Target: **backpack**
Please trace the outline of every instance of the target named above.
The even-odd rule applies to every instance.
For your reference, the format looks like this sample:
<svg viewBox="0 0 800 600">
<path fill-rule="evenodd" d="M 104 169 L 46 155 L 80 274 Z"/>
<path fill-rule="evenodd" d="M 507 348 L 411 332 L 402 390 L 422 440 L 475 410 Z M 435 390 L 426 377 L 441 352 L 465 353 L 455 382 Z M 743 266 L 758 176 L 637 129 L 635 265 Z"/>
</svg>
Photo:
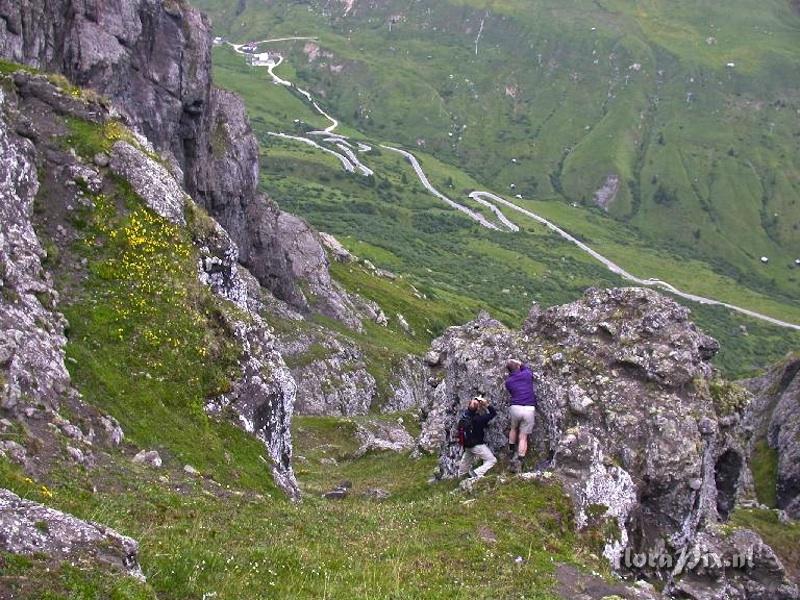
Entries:
<svg viewBox="0 0 800 600">
<path fill-rule="evenodd" d="M 463 410 L 461 414 L 457 426 L 457 438 L 460 446 L 465 447 L 466 441 L 472 436 L 473 430 L 473 422 L 471 413 L 467 410 Z"/>
</svg>

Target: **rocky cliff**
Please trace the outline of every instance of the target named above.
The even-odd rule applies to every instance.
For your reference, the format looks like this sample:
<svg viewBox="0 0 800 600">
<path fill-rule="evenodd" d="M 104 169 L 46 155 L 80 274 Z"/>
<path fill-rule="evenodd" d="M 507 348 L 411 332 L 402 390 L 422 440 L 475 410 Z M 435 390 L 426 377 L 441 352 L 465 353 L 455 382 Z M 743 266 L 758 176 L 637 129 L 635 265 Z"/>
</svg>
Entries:
<svg viewBox="0 0 800 600">
<path fill-rule="evenodd" d="M 673 556 L 694 548 L 719 551 L 729 543 L 716 527 L 727 520 L 735 504 L 753 500 L 751 477 L 747 464 L 747 438 L 739 424 L 749 398 L 745 390 L 720 380 L 709 362 L 718 348 L 716 341 L 701 332 L 689 321 L 689 310 L 648 289 L 589 290 L 579 302 L 542 310 L 535 306 L 520 330 L 511 330 L 484 314 L 465 326 L 450 329 L 434 343 L 427 358 L 430 384 L 420 445 L 439 454 L 439 477 L 454 477 L 460 449 L 453 436 L 455 414 L 477 392 L 493 398 L 501 413 L 488 430 L 488 443 L 497 454 L 504 454 L 508 398 L 503 385 L 506 358 L 518 357 L 530 363 L 537 377 L 539 408 L 534 440 L 536 460 L 552 461 L 550 469 L 572 497 L 579 529 L 605 523 L 609 533 L 603 554 L 619 568 L 666 581 L 671 592 L 687 598 L 796 598 L 798 589 L 787 581 L 774 553 L 755 536 L 756 568 L 748 572 L 720 569 L 679 577 L 669 569 L 625 565 L 625 551 Z"/>
<path fill-rule="evenodd" d="M 791 357 L 781 364 L 775 366 L 763 376 L 741 382 L 753 393 L 754 401 L 748 406 L 745 416 L 745 424 L 752 433 L 751 452 L 761 441 L 777 455 L 776 480 L 764 482 L 770 486 L 774 486 L 776 505 L 794 519 L 800 519 L 800 357 Z"/>
<path fill-rule="evenodd" d="M 0 3 L 0 56 L 50 72 L 61 73 L 78 86 L 90 88 L 107 98 L 129 126 L 143 134 L 159 152 L 165 153 L 176 175 L 183 180 L 187 192 L 224 226 L 239 250 L 239 259 L 269 291 L 304 313 L 314 309 L 358 329 L 361 319 L 348 296 L 327 273 L 327 257 L 316 234 L 301 220 L 279 210 L 271 200 L 258 192 L 258 145 L 251 131 L 240 99 L 234 94 L 214 88 L 211 81 L 210 28 L 207 18 L 183 1 L 117 0 L 100 4 L 89 0 L 28 1 Z"/>
<path fill-rule="evenodd" d="M 107 177 L 123 178 L 158 215 L 185 227 L 184 204 L 195 202 L 217 221 L 193 240 L 200 255 L 199 279 L 220 296 L 251 316 L 247 321 L 226 320 L 243 353 L 240 365 L 244 377 L 229 392 L 207 403 L 206 409 L 218 415 L 233 406 L 241 424 L 267 444 L 277 480 L 294 496 L 297 490 L 291 475 L 289 425 L 298 387 L 295 378 L 285 369 L 280 352 L 301 357 L 293 361 L 300 392 L 299 410 L 316 414 L 354 414 L 366 412 L 376 397 L 376 384 L 357 345 L 318 326 L 311 335 L 289 335 L 277 341 L 261 316 L 268 311 L 280 320 L 301 321 L 310 311 L 336 319 L 357 333 L 363 330 L 362 320 L 386 321 L 379 306 L 344 291 L 328 273 L 328 258 L 321 236 L 300 219 L 284 212 L 258 191 L 258 145 L 250 129 L 241 100 L 234 94 L 215 88 L 211 83 L 210 30 L 207 18 L 184 2 L 44 2 L 0 3 L 0 54 L 9 60 L 66 77 L 61 89 L 44 78 L 17 73 L 9 84 L 6 123 L 17 135 L 6 141 L 8 178 L 18 201 L 5 205 L 4 211 L 16 211 L 5 219 L 31 259 L 16 259 L 29 270 L 25 275 L 13 271 L 14 261 L 8 260 L 9 284 L 29 306 L 7 305 L 7 331 L 29 322 L 29 334 L 17 336 L 20 344 L 30 344 L 46 321 L 50 335 L 37 344 L 35 352 L 4 351 L 9 361 L 9 405 L 27 392 L 25 380 L 37 381 L 33 399 L 55 408 L 57 396 L 69 391 L 69 379 L 63 364 L 64 318 L 55 310 L 43 310 L 35 294 L 53 293 L 52 309 L 59 303 L 48 274 L 35 260 L 43 255 L 30 210 L 40 184 L 34 168 L 58 173 L 49 187 L 82 189 L 92 180 L 91 193 L 102 193 Z M 94 164 L 83 164 L 86 157 L 65 155 L 55 139 L 71 133 L 56 118 L 89 122 L 102 130 L 111 122 L 129 131 L 132 143 L 120 140 Z M 326 347 L 326 356 L 307 358 L 310 345 Z M 63 199 L 60 206 L 51 218 L 55 222 L 64 218 Z M 408 384 L 399 376 L 397 388 L 407 395 Z M 93 90 L 88 102 L 81 89 Z"/>
</svg>

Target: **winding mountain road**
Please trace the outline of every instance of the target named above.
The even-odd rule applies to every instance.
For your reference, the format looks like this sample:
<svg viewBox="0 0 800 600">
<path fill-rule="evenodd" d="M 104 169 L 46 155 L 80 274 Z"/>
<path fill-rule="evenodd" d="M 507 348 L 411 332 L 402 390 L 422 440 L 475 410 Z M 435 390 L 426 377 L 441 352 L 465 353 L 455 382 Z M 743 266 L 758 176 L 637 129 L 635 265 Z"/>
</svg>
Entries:
<svg viewBox="0 0 800 600">
<path fill-rule="evenodd" d="M 460 204 L 452 200 L 437 190 L 430 182 L 422 169 L 420 164 L 414 155 L 407 151 L 387 145 L 381 145 L 382 148 L 398 153 L 405 157 L 411 165 L 423 186 L 433 195 L 439 198 L 453 208 L 465 214 L 484 227 L 491 230 L 500 230 L 497 226 L 489 221 L 482 215 L 473 211 L 467 207 Z"/>
<path fill-rule="evenodd" d="M 492 196 L 494 195 L 487 192 L 479 192 L 475 191 L 469 194 L 469 197 L 476 202 L 492 210 L 500 222 L 511 232 L 519 232 L 520 228 L 508 218 L 505 215 L 496 205 L 484 198 L 484 196 Z"/>
<path fill-rule="evenodd" d="M 285 139 L 292 140 L 314 147 L 336 157 L 342 164 L 344 170 L 351 173 L 355 173 L 355 167 L 348 158 L 341 154 L 327 148 L 308 138 L 277 132 L 267 132 L 268 135 Z"/>
<path fill-rule="evenodd" d="M 728 303 L 682 291 L 670 283 L 654 278 L 643 279 L 635 276 L 548 220 L 533 212 L 521 207 L 514 203 L 492 193 L 483 191 L 473 191 L 469 196 L 474 199 L 481 198 L 488 199 L 520 213 L 542 224 L 563 238 L 571 242 L 601 263 L 609 270 L 624 279 L 643 286 L 660 288 L 677 296 L 700 304 L 721 306 L 736 312 L 782 327 L 800 331 L 800 325 L 774 318 L 767 315 Z"/>
<path fill-rule="evenodd" d="M 504 198 L 488 191 L 472 191 L 468 196 L 471 200 L 491 210 L 501 224 L 502 228 L 488 220 L 481 214 L 453 200 L 437 190 L 430 182 L 416 157 L 411 152 L 388 145 L 380 145 L 384 149 L 403 155 L 411 165 L 421 183 L 426 190 L 452 208 L 464 214 L 486 228 L 495 231 L 519 232 L 521 228 L 503 213 L 498 205 L 514 211 L 543 225 L 564 239 L 572 243 L 620 277 L 637 285 L 659 288 L 683 299 L 704 305 L 720 306 L 747 316 L 784 328 L 800 331 L 800 325 L 781 320 L 758 312 L 725 302 L 685 292 L 665 281 L 655 278 L 641 278 L 634 275 L 547 219 Z M 317 112 L 330 121 L 331 125 L 323 130 L 313 131 L 309 135 L 326 136 L 323 141 L 335 144 L 341 153 L 325 147 L 313 140 L 305 137 L 269 131 L 269 135 L 306 144 L 335 156 L 341 163 L 345 171 L 353 173 L 358 169 L 364 176 L 373 175 L 373 171 L 359 160 L 345 136 L 333 132 L 339 125 L 339 121 L 324 111 L 310 93 L 283 79 L 274 73 L 274 69 L 284 61 L 280 55 L 276 63 L 265 58 L 262 66 L 266 66 L 273 82 L 296 90 L 311 103 Z M 272 42 L 318 39 L 308 36 L 273 38 L 239 45 L 229 44 L 237 53 L 247 55 L 240 48 Z M 372 147 L 357 141 L 359 152 L 368 152 Z M 476 42 L 476 50 L 480 37 L 480 33 Z"/>
<path fill-rule="evenodd" d="M 238 54 L 248 57 L 254 57 L 253 66 L 266 68 L 274 84 L 294 89 L 310 102 L 319 114 L 326 118 L 331 124 L 323 130 L 309 132 L 312 135 L 318 135 L 343 137 L 333 133 L 339 124 L 337 120 L 321 108 L 308 91 L 298 87 L 293 82 L 283 79 L 273 71 L 284 62 L 283 55 L 277 55 L 277 60 L 268 52 L 264 53 L 246 52 L 242 49 L 248 47 L 253 49 L 262 44 L 273 42 L 278 42 L 304 40 L 314 40 L 318 38 L 307 36 L 296 36 L 294 37 L 273 38 L 242 44 L 227 43 Z M 352 151 L 345 152 L 346 156 L 323 146 L 306 137 L 276 132 L 267 132 L 272 136 L 300 142 L 315 147 L 335 156 L 342 164 L 344 169 L 349 172 L 355 172 L 356 168 L 365 176 L 373 175 L 373 171 L 364 165 L 357 159 Z"/>
</svg>

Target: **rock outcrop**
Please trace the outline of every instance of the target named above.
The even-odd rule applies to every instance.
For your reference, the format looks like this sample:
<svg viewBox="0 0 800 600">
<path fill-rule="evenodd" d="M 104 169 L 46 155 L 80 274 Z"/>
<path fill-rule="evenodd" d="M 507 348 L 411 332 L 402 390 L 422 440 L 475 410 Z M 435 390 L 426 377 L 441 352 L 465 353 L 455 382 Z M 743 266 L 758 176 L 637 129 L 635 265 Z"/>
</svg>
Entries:
<svg viewBox="0 0 800 600">
<path fill-rule="evenodd" d="M 754 432 L 753 441 L 766 440 L 768 446 L 777 452 L 778 459 L 776 489 L 777 507 L 786 511 L 789 516 L 795 519 L 800 519 L 800 357 L 795 356 L 774 367 L 764 376 L 740 382 L 753 393 L 754 399 L 747 409 L 744 420 L 745 425 Z"/>
<path fill-rule="evenodd" d="M 261 300 L 262 290 L 250 273 L 238 267 L 236 259 L 236 249 L 223 229 L 218 224 L 213 236 L 205 238 L 200 263 L 200 279 L 209 283 L 216 294 L 232 302 L 241 310 L 244 317 L 227 316 L 228 326 L 234 333 L 243 350 L 239 362 L 241 375 L 233 383 L 229 392 L 208 402 L 205 409 L 209 414 L 223 415 L 226 408 L 233 410 L 245 431 L 254 435 L 265 444 L 273 477 L 278 486 L 293 499 L 298 499 L 300 495 L 292 466 L 291 422 L 296 398 L 297 385 L 276 346 L 277 342 L 273 332 L 261 315 L 266 309 Z"/>
<path fill-rule="evenodd" d="M 59 405 L 59 398 L 69 390 L 69 376 L 64 365 L 65 319 L 42 303 L 50 305 L 57 301 L 52 279 L 41 266 L 45 253 L 34 230 L 32 220 L 34 200 L 39 187 L 35 161 L 35 149 L 32 141 L 20 137 L 10 129 L 3 114 L 13 109 L 14 99 L 0 87 L 0 213 L 0 337 L 0 366 L 2 370 L 0 406 L 8 410 L 20 409 L 25 398 L 36 398 L 37 402 L 54 411 Z"/>
<path fill-rule="evenodd" d="M 713 524 L 726 520 L 737 500 L 752 497 L 752 482 L 746 462 L 746 441 L 737 425 L 748 396 L 738 387 L 719 381 L 710 361 L 718 348 L 717 342 L 700 331 L 689 321 L 689 311 L 663 295 L 646 289 L 629 288 L 606 290 L 590 289 L 578 302 L 542 310 L 535 305 L 520 331 L 510 330 L 484 313 L 464 326 L 451 328 L 435 341 L 427 358 L 430 383 L 419 447 L 439 453 L 439 477 L 454 477 L 460 450 L 454 438 L 454 421 L 458 410 L 477 392 L 492 398 L 500 413 L 487 431 L 487 443 L 497 452 L 502 452 L 506 443 L 508 397 L 503 387 L 505 361 L 516 356 L 530 363 L 536 376 L 539 404 L 533 442 L 537 459 L 552 460 L 552 470 L 574 502 L 578 527 L 600 520 L 615 532 L 607 538 L 604 555 L 618 566 L 626 549 L 673 555 L 694 546 L 700 534 L 714 537 Z M 786 581 L 782 569 L 774 579 L 752 584 L 763 596 L 740 590 L 730 598 L 770 597 L 796 597 L 797 590 Z M 644 568 L 639 573 L 672 581 L 672 573 Z M 708 574 L 701 578 L 708 592 L 715 585 Z M 696 594 L 689 598 L 709 598 L 717 596 Z"/>
<path fill-rule="evenodd" d="M 426 379 L 426 370 L 423 362 L 419 357 L 409 356 L 396 367 L 393 378 L 390 384 L 392 391 L 391 395 L 381 407 L 381 412 L 399 412 L 417 409 L 424 404 L 428 383 Z"/>
<path fill-rule="evenodd" d="M 258 144 L 250 128 L 241 99 L 231 92 L 212 88 L 210 92 L 210 110 L 204 131 L 211 137 L 195 142 L 184 166 L 188 190 L 226 229 L 240 252 L 240 260 L 264 286 L 280 299 L 301 312 L 315 311 L 343 322 L 352 329 L 361 329 L 361 317 L 349 296 L 328 274 L 328 259 L 318 234 L 302 219 L 280 210 L 274 202 L 258 192 Z"/>
<path fill-rule="evenodd" d="M 117 446 L 125 436 L 115 420 L 81 401 L 80 395 L 73 387 L 65 365 L 66 321 L 57 309 L 59 298 L 51 274 L 44 269 L 43 262 L 48 255 L 34 229 L 34 204 L 40 188 L 38 142 L 49 134 L 46 122 L 36 126 L 26 111 L 31 109 L 43 114 L 75 110 L 81 117 L 94 118 L 93 111 L 67 94 L 59 91 L 43 77 L 17 74 L 13 80 L 5 78 L 0 86 L 0 238 L 0 410 L 7 423 L 23 424 L 26 437 L 37 440 L 38 446 L 58 439 L 64 446 L 63 457 L 90 467 L 94 461 L 94 450 L 106 446 Z M 2 443 L 1 453 L 31 474 L 45 468 L 49 461 L 29 455 L 24 444 L 9 440 Z M 69 179 L 86 177 L 86 185 L 92 186 L 92 171 L 81 166 L 52 164 L 48 173 L 58 173 Z M 78 416 L 82 423 L 80 428 L 60 413 Z"/>
<path fill-rule="evenodd" d="M 116 570 L 141 580 L 144 576 L 138 563 L 138 542 L 111 529 L 95 523 L 84 521 L 73 516 L 21 498 L 8 490 L 0 490 L 0 550 L 23 555 L 45 554 L 49 559 L 59 562 L 66 561 L 90 566 L 94 569 L 104 567 Z"/>
<path fill-rule="evenodd" d="M 365 358 L 359 347 L 350 340 L 317 327 L 307 325 L 301 331 L 281 336 L 280 351 L 287 361 L 298 384 L 296 409 L 300 414 L 315 415 L 349 416 L 366 414 L 372 405 L 376 391 L 376 381 L 366 368 Z"/>
</svg>

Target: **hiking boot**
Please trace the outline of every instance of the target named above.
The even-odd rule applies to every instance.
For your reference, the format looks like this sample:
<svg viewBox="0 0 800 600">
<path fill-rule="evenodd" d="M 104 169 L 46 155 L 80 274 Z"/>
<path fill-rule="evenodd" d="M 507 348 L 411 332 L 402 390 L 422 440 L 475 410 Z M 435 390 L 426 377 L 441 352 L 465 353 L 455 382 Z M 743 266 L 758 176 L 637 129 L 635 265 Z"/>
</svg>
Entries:
<svg viewBox="0 0 800 600">
<path fill-rule="evenodd" d="M 509 472 L 516 474 L 520 472 L 522 468 L 522 461 L 518 456 L 514 456 L 509 463 Z"/>
</svg>

